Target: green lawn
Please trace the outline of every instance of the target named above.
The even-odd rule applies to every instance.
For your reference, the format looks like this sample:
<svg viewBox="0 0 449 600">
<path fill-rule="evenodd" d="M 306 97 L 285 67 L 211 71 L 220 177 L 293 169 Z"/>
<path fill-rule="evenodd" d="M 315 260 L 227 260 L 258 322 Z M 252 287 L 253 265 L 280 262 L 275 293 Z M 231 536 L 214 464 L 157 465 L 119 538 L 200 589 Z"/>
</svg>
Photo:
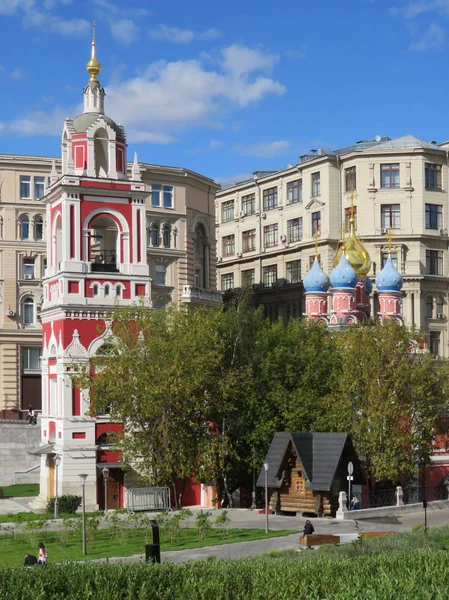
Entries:
<svg viewBox="0 0 449 600">
<path fill-rule="evenodd" d="M 145 543 L 151 543 L 151 530 L 141 530 L 129 528 L 122 532 L 120 537 L 113 537 L 113 529 L 97 531 L 94 541 L 87 542 L 87 557 L 82 556 L 82 539 L 80 534 L 73 535 L 64 541 L 60 532 L 33 532 L 13 535 L 5 534 L 1 536 L 0 557 L 0 565 L 22 565 L 25 553 L 37 554 L 37 544 L 42 541 L 47 547 L 49 552 L 49 561 L 54 562 L 112 557 L 123 557 L 145 553 Z M 198 540 L 197 530 L 193 528 L 184 528 L 172 544 L 167 538 L 162 530 L 161 539 L 161 551 L 176 550 L 209 546 L 286 536 L 298 532 L 290 530 L 274 531 L 267 533 L 262 529 L 228 529 L 225 536 L 217 529 L 211 530 L 203 540 Z"/>
<path fill-rule="evenodd" d="M 5 498 L 24 497 L 34 497 L 38 496 L 39 492 L 39 484 L 16 484 L 2 487 L 4 496 Z"/>
</svg>

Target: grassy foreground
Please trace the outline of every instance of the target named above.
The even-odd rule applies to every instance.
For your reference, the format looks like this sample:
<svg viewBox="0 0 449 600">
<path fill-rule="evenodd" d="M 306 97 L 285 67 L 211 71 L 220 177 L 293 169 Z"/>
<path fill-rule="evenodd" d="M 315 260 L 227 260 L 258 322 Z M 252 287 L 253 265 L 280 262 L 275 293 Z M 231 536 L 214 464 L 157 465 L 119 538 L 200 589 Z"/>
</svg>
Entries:
<svg viewBox="0 0 449 600">
<path fill-rule="evenodd" d="M 145 543 L 151 543 L 151 531 L 147 530 L 130 529 L 120 532 L 120 536 L 113 536 L 113 530 L 102 530 L 96 532 L 94 539 L 87 542 L 87 557 L 82 555 L 82 539 L 80 531 L 73 535 L 67 536 L 67 532 L 58 532 L 30 531 L 26 533 L 13 535 L 7 534 L 0 536 L 0 565 L 23 565 L 24 555 L 28 553 L 37 555 L 37 545 L 41 541 L 47 546 L 49 555 L 49 564 L 54 562 L 117 557 L 125 557 L 145 553 Z M 272 531 L 267 535 L 262 529 L 228 529 L 226 535 L 217 529 L 210 530 L 204 538 L 199 541 L 197 531 L 191 528 L 187 528 L 182 530 L 175 540 L 170 541 L 162 529 L 161 536 L 161 551 L 179 550 L 270 538 L 286 536 L 297 532 L 288 530 L 278 531 Z"/>
<path fill-rule="evenodd" d="M 336 558 L 322 556 L 318 551 L 315 560 L 302 560 L 301 556 L 272 558 L 265 557 L 239 560 L 212 560 L 179 564 L 167 563 L 159 565 L 144 564 L 95 565 L 89 564 L 50 565 L 45 569 L 38 567 L 23 569 L 6 567 L 0 570 L 0 600 L 25 600 L 34 599 L 59 600 L 66 597 L 72 600 L 148 600 L 170 599 L 195 600 L 266 600 L 272 598 L 279 600 L 348 600 L 353 599 L 376 600 L 446 600 L 449 596 L 449 580 L 448 576 L 449 558 L 446 551 L 406 553 Z"/>
<path fill-rule="evenodd" d="M 14 484 L 16 485 L 2 486 L 4 496 L 5 498 L 26 497 L 36 497 L 39 493 L 39 484 Z"/>
</svg>

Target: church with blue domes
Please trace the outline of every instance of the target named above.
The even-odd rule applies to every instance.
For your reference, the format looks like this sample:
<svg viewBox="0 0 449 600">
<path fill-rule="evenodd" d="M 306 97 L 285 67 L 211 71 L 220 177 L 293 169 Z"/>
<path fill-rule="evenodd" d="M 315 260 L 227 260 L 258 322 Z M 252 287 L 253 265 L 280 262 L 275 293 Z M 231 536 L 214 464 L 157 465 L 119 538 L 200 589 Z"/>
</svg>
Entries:
<svg viewBox="0 0 449 600">
<path fill-rule="evenodd" d="M 305 316 L 319 323 L 325 324 L 334 329 L 343 329 L 349 325 L 366 322 L 371 316 L 378 317 L 382 322 L 388 319 L 402 323 L 402 277 L 393 264 L 390 254 L 383 268 L 376 277 L 375 283 L 378 294 L 379 309 L 376 315 L 372 309 L 372 296 L 373 284 L 368 275 L 371 268 L 371 260 L 365 247 L 355 234 L 354 219 L 353 214 L 350 219 L 349 235 L 339 244 L 334 261 L 334 268 L 329 276 L 322 270 L 316 250 L 314 263 L 303 281 L 305 292 Z"/>
</svg>

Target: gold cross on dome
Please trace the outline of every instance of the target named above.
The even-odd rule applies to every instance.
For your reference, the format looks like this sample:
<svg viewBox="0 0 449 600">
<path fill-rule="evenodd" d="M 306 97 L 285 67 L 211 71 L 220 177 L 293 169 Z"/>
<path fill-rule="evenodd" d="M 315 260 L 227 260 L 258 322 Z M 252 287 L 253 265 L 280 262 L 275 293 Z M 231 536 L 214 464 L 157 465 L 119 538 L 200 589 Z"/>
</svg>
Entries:
<svg viewBox="0 0 449 600">
<path fill-rule="evenodd" d="M 347 226 L 342 226 L 344 227 L 340 228 L 341 239 L 344 239 L 344 235 L 347 233 L 348 233 L 348 231 L 346 227 Z"/>
<path fill-rule="evenodd" d="M 388 241 L 388 255 L 390 256 L 392 252 L 393 242 L 393 240 L 394 236 L 393 231 L 391 227 L 387 230 L 386 237 Z"/>
<path fill-rule="evenodd" d="M 317 231 L 315 235 L 315 257 L 317 260 L 319 255 L 318 253 L 318 249 L 320 234 L 321 233 Z"/>
</svg>

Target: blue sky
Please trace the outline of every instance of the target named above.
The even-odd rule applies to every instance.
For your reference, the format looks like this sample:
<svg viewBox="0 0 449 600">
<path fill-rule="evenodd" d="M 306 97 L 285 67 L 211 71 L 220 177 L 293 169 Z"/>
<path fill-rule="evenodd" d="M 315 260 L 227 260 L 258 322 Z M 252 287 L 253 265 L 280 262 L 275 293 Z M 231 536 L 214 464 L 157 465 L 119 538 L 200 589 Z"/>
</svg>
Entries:
<svg viewBox="0 0 449 600">
<path fill-rule="evenodd" d="M 295 0 L 274 1 L 230 0 L 221 3 L 201 0 L 120 0 L 0 0 L 0 153 L 59 155 L 63 119 L 81 112 L 82 89 L 88 78 L 84 67 L 89 58 L 92 20 L 97 22 L 97 56 L 102 65 L 101 82 L 106 89 L 106 113 L 127 129 L 130 158 L 136 149 L 140 160 L 161 164 L 187 167 L 221 181 L 231 180 L 258 170 L 284 167 L 312 148 L 334 149 L 377 135 L 395 137 L 410 133 L 429 141 L 449 139 L 449 120 L 447 104 L 449 73 L 449 0 L 323 0 L 312 3 Z"/>
</svg>

